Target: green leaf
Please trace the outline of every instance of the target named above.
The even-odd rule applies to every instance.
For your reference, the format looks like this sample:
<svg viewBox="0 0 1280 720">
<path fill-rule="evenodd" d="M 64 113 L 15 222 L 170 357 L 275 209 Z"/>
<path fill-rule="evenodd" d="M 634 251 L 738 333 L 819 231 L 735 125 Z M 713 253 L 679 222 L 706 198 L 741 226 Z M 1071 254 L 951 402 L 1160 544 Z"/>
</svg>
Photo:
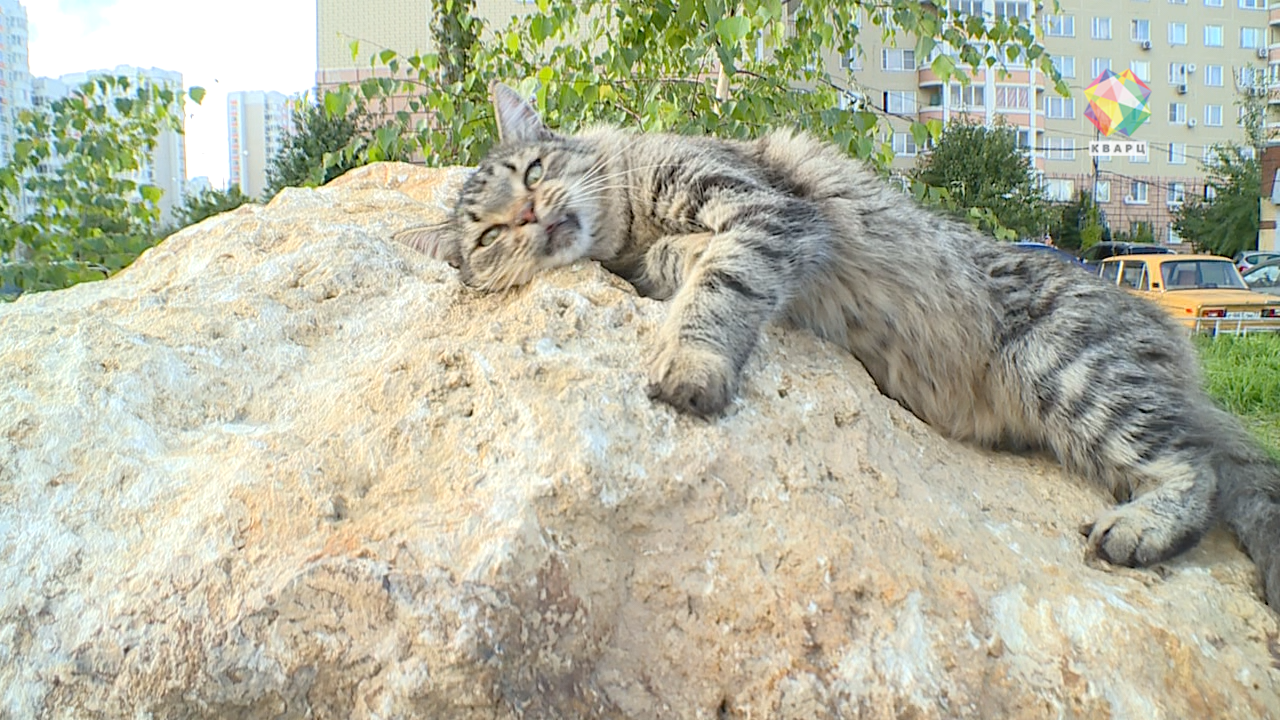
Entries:
<svg viewBox="0 0 1280 720">
<path fill-rule="evenodd" d="M 188 94 L 191 99 L 197 104 L 201 104 L 206 94 L 206 90 L 202 87 L 198 86 L 194 86 L 189 89 Z"/>
<path fill-rule="evenodd" d="M 715 25 L 715 31 L 725 45 L 733 45 L 742 41 L 750 30 L 751 26 L 749 19 L 741 16 L 721 18 Z"/>
</svg>

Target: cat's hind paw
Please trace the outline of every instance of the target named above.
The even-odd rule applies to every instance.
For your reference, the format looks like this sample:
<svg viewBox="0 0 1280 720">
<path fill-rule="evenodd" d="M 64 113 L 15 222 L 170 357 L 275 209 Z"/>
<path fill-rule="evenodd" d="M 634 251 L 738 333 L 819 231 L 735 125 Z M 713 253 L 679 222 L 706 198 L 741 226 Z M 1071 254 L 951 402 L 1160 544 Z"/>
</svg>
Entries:
<svg viewBox="0 0 1280 720">
<path fill-rule="evenodd" d="M 680 412 L 704 418 L 720 414 L 732 399 L 736 388 L 736 375 L 730 362 L 713 351 L 673 343 L 659 351 L 653 362 L 649 376 L 648 397 L 672 406 Z"/>
</svg>

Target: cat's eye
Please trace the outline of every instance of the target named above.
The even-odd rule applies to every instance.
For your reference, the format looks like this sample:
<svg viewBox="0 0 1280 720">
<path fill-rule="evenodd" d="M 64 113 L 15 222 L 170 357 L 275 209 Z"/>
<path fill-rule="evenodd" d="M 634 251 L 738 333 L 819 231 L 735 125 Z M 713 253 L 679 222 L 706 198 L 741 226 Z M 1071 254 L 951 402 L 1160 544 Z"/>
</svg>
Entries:
<svg viewBox="0 0 1280 720">
<path fill-rule="evenodd" d="M 528 167 L 525 174 L 524 180 L 527 187 L 531 188 L 538 183 L 543 176 L 544 172 L 542 164 L 540 159 L 535 159 Z"/>
<path fill-rule="evenodd" d="M 480 237 L 478 243 L 479 247 L 487 247 L 493 244 L 501 235 L 503 231 L 503 226 L 493 226 L 485 231 Z"/>
</svg>

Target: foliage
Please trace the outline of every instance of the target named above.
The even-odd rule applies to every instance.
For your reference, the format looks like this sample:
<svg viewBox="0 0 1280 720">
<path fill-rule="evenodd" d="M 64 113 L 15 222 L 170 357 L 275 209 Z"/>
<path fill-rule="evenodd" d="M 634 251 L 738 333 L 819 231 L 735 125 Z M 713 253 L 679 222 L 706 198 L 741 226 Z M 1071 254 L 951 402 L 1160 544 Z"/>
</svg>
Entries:
<svg viewBox="0 0 1280 720">
<path fill-rule="evenodd" d="M 1058 215 L 1051 231 L 1057 246 L 1065 250 L 1074 251 L 1082 250 L 1095 244 L 1101 239 L 1102 231 L 1099 210 L 1090 193 L 1081 189 L 1072 200 L 1057 207 Z"/>
<path fill-rule="evenodd" d="M 162 131 L 181 131 L 182 107 L 187 96 L 198 103 L 205 93 L 196 87 L 187 94 L 141 78 L 101 76 L 92 79 L 47 109 L 24 110 L 19 116 L 12 161 L 0 170 L 0 260 L 0 285 L 30 291 L 64 288 L 81 281 L 100 279 L 123 267 L 155 242 L 162 189 L 136 180 Z"/>
<path fill-rule="evenodd" d="M 341 109 L 336 101 L 317 106 L 304 97 L 294 104 L 295 132 L 286 137 L 280 151 L 270 162 L 267 171 L 265 199 L 273 198 L 283 187 L 301 187 L 318 186 L 363 163 L 353 156 L 345 158 L 338 157 L 343 149 L 359 141 L 362 135 L 368 131 L 369 117 L 362 100 L 356 98 Z"/>
<path fill-rule="evenodd" d="M 1113 239 L 1118 242 L 1145 243 L 1153 243 L 1155 239 L 1153 229 L 1151 223 L 1147 221 L 1135 221 L 1127 231 L 1120 231 L 1113 234 Z"/>
<path fill-rule="evenodd" d="M 197 194 L 186 196 L 183 206 L 174 211 L 178 228 L 187 227 L 215 215 L 235 209 L 250 201 L 249 197 L 243 194 L 238 185 L 232 185 L 228 190 L 206 189 Z"/>
<path fill-rule="evenodd" d="M 1245 424 L 1276 459 L 1280 461 L 1280 395 L 1280 338 L 1269 334 L 1252 334 L 1244 337 L 1220 336 L 1216 338 L 1196 337 L 1197 346 L 1204 373 L 1206 389 L 1219 405 L 1242 418 Z"/>
<path fill-rule="evenodd" d="M 991 127 L 965 122 L 956 122 L 947 127 L 930 153 L 922 157 L 916 171 L 916 178 L 928 185 L 946 189 L 955 206 L 972 215 L 971 209 L 984 208 L 990 211 L 990 216 L 982 218 L 979 226 L 1006 239 L 1025 237 L 1039 238 L 1050 225 L 1052 218 L 1050 207 L 1033 174 L 1029 157 L 1017 147 L 1016 131 L 1006 125 Z"/>
<path fill-rule="evenodd" d="M 450 85 L 463 82 L 472 69 L 480 38 L 481 24 L 474 16 L 475 0 L 432 0 L 433 11 L 432 34 L 437 47 L 440 77 L 443 82 Z"/>
<path fill-rule="evenodd" d="M 1259 202 L 1261 183 L 1261 174 L 1258 155 L 1237 144 L 1216 145 L 1212 159 L 1204 164 L 1206 186 L 1213 189 L 1213 199 L 1189 198 L 1175 213 L 1174 226 L 1179 235 L 1192 242 L 1196 250 L 1231 257 L 1238 252 L 1256 247 L 1260 218 Z"/>
<path fill-rule="evenodd" d="M 950 16 L 941 5 L 910 0 L 862 0 L 840 3 L 798 0 L 752 0 L 727 5 L 723 0 L 660 0 L 644 3 L 591 0 L 570 4 L 539 0 L 535 9 L 500 29 L 486 29 L 481 20 L 469 16 L 469 2 L 437 3 L 435 8 L 452 7 L 461 31 L 446 30 L 442 53 L 402 57 L 387 49 L 371 59 L 382 75 L 326 94 L 323 104 L 343 110 L 362 97 L 374 112 L 376 121 L 366 140 L 352 143 L 332 160 L 368 162 L 411 153 L 432 165 L 476 163 L 496 139 L 488 92 L 490 80 L 503 79 L 530 96 L 550 125 L 569 132 L 592 122 L 620 123 L 645 130 L 751 138 L 776 125 L 796 126 L 834 142 L 850 154 L 885 166 L 893 156 L 877 112 L 841 101 L 856 97 L 849 77 L 831 77 L 824 69 L 823 56 L 860 54 L 859 34 L 867 30 L 902 39 L 922 58 L 942 43 L 954 49 L 954 54 L 938 54 L 929 67 L 943 79 L 969 80 L 959 63 L 991 68 L 1022 56 L 1053 78 L 1060 93 L 1069 93 L 1029 26 L 1014 19 L 998 19 L 989 25 L 979 17 Z M 940 122 L 911 125 L 918 146 L 942 132 Z M 934 201 L 940 194 L 920 187 L 916 193 Z M 472 32 L 492 39 L 482 44 L 468 42 Z M 402 109 L 388 99 L 409 96 Z"/>
</svg>

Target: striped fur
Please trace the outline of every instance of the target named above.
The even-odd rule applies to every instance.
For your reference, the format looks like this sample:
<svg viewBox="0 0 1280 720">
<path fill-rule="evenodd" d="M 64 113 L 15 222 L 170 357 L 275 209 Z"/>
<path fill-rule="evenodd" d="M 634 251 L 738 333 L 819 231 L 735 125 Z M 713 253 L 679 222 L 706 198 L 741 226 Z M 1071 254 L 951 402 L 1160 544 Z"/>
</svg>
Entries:
<svg viewBox="0 0 1280 720">
<path fill-rule="evenodd" d="M 650 297 L 671 300 L 671 310 L 659 335 L 650 369 L 650 396 L 689 414 L 714 417 L 731 401 L 764 324 L 777 320 L 806 328 L 848 349 L 862 362 L 881 389 L 939 431 L 954 438 L 992 447 L 1046 448 L 1067 467 L 1100 483 L 1122 502 L 1091 525 L 1088 546 L 1106 561 L 1129 566 L 1149 566 L 1190 548 L 1218 516 L 1232 527 L 1259 566 L 1269 603 L 1280 608 L 1280 471 L 1253 445 L 1233 418 L 1216 408 L 1203 391 L 1193 349 L 1163 311 L 1043 254 L 1027 253 L 991 241 L 963 224 L 931 214 L 836 149 L 803 135 L 782 131 L 749 143 L 595 128 L 569 138 L 553 134 L 521 98 L 501 85 L 494 88 L 503 141 L 467 181 L 451 219 L 443 226 L 406 231 L 400 238 L 452 263 L 469 286 L 497 291 L 526 282 L 539 271 L 585 258 L 596 259 Z"/>
</svg>

